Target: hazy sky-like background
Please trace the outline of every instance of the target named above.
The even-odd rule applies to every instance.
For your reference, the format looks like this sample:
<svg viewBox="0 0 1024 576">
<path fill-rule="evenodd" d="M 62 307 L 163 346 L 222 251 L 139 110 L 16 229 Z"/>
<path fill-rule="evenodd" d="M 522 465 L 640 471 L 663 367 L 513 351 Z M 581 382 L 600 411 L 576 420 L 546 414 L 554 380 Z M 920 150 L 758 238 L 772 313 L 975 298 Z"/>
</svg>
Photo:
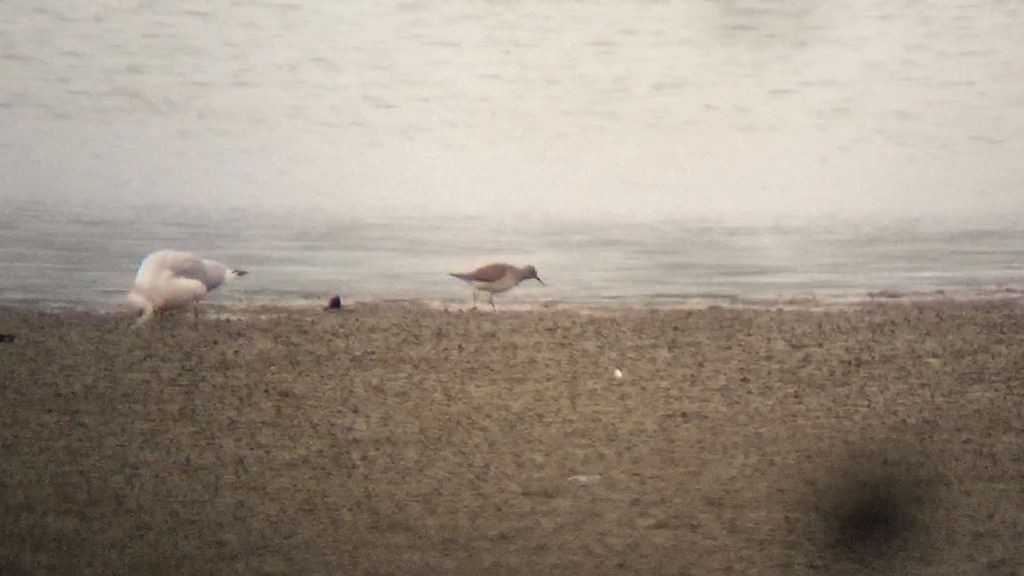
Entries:
<svg viewBox="0 0 1024 576">
<path fill-rule="evenodd" d="M 597 1 L 355 2 L 217 1 L 213 2 L 8 0 L 0 4 L 0 198 L 79 206 L 187 204 L 344 214 L 370 218 L 394 215 L 547 215 L 635 220 L 701 215 L 932 214 L 953 218 L 1024 212 L 1024 43 L 1024 5 L 1016 0 L 891 2 L 880 0 L 707 0 L 695 2 Z"/>
</svg>

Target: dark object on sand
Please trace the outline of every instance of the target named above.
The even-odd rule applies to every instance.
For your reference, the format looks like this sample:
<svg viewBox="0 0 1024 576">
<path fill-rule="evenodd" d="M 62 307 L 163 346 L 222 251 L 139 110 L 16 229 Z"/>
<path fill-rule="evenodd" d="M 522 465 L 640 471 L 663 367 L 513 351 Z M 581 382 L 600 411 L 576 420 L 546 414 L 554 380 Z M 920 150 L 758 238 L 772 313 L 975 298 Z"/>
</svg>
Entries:
<svg viewBox="0 0 1024 576">
<path fill-rule="evenodd" d="M 928 552 L 927 547 L 930 537 L 930 523 L 926 519 L 934 501 L 933 488 L 934 473 L 929 473 L 927 459 L 920 447 L 898 448 L 888 446 L 883 450 L 862 450 L 850 455 L 847 460 L 833 469 L 827 486 L 821 494 L 819 513 L 826 529 L 825 534 L 830 536 L 829 547 L 833 560 L 841 564 L 876 568 L 875 573 L 889 572 L 891 568 Z"/>
<path fill-rule="evenodd" d="M 336 310 L 341 308 L 342 304 L 342 300 L 339 295 L 335 295 L 331 297 L 326 307 L 325 306 L 325 310 Z"/>
<path fill-rule="evenodd" d="M 16 336 L 12 334 L 0 334 L 0 343 L 12 343 L 16 340 Z"/>
</svg>

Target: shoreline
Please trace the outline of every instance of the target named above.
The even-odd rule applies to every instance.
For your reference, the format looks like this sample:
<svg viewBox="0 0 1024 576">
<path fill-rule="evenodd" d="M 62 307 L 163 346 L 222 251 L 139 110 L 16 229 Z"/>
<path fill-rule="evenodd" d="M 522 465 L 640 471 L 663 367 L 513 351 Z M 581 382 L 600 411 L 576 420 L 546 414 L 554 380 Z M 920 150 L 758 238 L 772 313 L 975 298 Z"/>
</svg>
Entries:
<svg viewBox="0 0 1024 576">
<path fill-rule="evenodd" d="M 1007 286 L 979 290 L 906 292 L 894 290 L 878 290 L 860 296 L 820 297 L 813 293 L 775 298 L 746 298 L 730 295 L 662 297 L 657 296 L 609 298 L 598 300 L 517 299 L 513 297 L 497 300 L 498 311 L 538 311 L 565 310 L 613 312 L 617 310 L 699 310 L 717 308 L 763 310 L 845 309 L 884 304 L 908 305 L 989 303 L 1024 303 L 1024 289 Z M 326 294 L 319 299 L 307 296 L 286 298 L 260 297 L 242 298 L 246 295 L 218 293 L 200 302 L 200 309 L 243 311 L 258 309 L 279 309 L 283 311 L 300 311 L 323 307 L 332 295 Z M 468 298 L 378 298 L 344 297 L 344 308 L 386 305 L 416 306 L 435 310 L 466 311 L 472 308 Z M 90 312 L 114 315 L 124 308 L 124 303 L 34 301 L 30 302 L 0 301 L 0 308 L 9 309 Z M 479 310 L 490 312 L 486 304 L 481 304 Z"/>
</svg>

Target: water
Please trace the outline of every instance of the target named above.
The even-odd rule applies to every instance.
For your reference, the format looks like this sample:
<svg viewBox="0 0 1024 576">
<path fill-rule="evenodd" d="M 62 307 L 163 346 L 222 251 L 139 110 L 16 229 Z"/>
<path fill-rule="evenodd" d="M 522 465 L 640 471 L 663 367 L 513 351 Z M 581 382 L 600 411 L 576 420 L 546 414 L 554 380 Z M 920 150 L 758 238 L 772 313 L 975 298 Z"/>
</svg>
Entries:
<svg viewBox="0 0 1024 576">
<path fill-rule="evenodd" d="M 765 304 L 813 298 L 823 303 L 866 299 L 870 292 L 898 292 L 907 297 L 923 297 L 940 289 L 955 297 L 984 297 L 1024 288 L 1024 240 L 1019 219 L 971 228 L 958 221 L 943 227 L 932 221 L 919 224 L 909 220 L 873 225 L 857 221 L 809 221 L 733 224 L 717 220 L 602 221 L 522 217 L 502 224 L 470 217 L 409 217 L 378 220 L 306 213 L 300 216 L 250 211 L 202 212 L 187 208 L 161 207 L 157 224 L 149 220 L 150 210 L 125 209 L 103 214 L 62 210 L 43 204 L 22 206 L 13 217 L 0 220 L 0 258 L 4 262 L 3 299 L 4 303 L 113 307 L 122 300 L 140 256 L 156 246 L 217 247 L 216 256 L 233 265 L 249 269 L 253 273 L 216 295 L 220 303 L 294 303 L 323 299 L 336 292 L 361 300 L 386 298 L 469 302 L 463 284 L 445 275 L 483 262 L 478 255 L 485 252 L 493 259 L 536 264 L 548 286 L 531 283 L 515 292 L 514 303 L 556 302 L 586 304 Z"/>
<path fill-rule="evenodd" d="M 877 291 L 981 295 L 1024 286 L 1024 170 L 1024 49 L 1018 40 L 1024 6 L 1015 1 L 889 3 L 880 0 L 643 2 L 289 2 L 245 0 L 203 3 L 113 1 L 86 3 L 11 0 L 0 5 L 0 304 L 112 307 L 121 299 L 143 254 L 162 247 L 193 249 L 254 272 L 216 297 L 222 302 L 294 302 L 340 292 L 351 298 L 468 299 L 465 288 L 445 274 L 496 259 L 535 264 L 549 286 L 522 288 L 509 300 L 602 303 L 770 301 L 810 297 L 844 302 Z"/>
</svg>

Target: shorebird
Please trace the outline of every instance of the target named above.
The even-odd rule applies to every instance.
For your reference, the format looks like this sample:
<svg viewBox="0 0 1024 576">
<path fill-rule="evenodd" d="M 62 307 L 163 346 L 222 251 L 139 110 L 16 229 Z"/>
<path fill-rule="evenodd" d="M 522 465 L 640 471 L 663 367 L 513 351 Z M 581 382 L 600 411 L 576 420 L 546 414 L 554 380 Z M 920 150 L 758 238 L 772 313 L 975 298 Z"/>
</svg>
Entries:
<svg viewBox="0 0 1024 576">
<path fill-rule="evenodd" d="M 493 310 L 497 310 L 494 303 L 494 294 L 507 291 L 516 286 L 524 280 L 535 279 L 543 285 L 545 283 L 538 277 L 535 266 L 529 265 L 522 268 L 503 263 L 495 263 L 480 267 L 471 272 L 463 273 L 449 273 L 454 277 L 464 281 L 473 287 L 473 301 L 475 309 L 477 300 L 477 291 L 489 292 L 489 301 Z"/>
<path fill-rule="evenodd" d="M 135 325 L 143 323 L 156 313 L 197 304 L 208 293 L 227 281 L 248 274 L 245 270 L 232 269 L 216 261 L 205 259 L 193 253 L 171 250 L 160 250 L 150 254 L 142 260 L 135 279 L 134 286 L 127 296 L 128 303 L 135 308 L 140 315 Z M 194 314 L 198 318 L 198 309 L 194 307 Z"/>
</svg>

